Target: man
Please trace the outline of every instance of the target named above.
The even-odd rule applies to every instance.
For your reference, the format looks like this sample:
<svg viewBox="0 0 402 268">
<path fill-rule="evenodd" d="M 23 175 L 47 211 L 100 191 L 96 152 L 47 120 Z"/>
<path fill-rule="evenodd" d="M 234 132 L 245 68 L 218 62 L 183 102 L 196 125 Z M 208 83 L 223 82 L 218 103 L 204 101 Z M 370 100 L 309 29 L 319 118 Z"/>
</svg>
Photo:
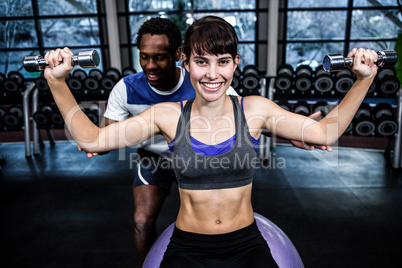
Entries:
<svg viewBox="0 0 402 268">
<path fill-rule="evenodd" d="M 144 23 L 139 29 L 136 44 L 140 51 L 140 65 L 144 71 L 129 75 L 120 80 L 113 89 L 109 97 L 107 108 L 104 115 L 105 126 L 138 114 L 150 106 L 162 102 L 175 102 L 195 98 L 195 91 L 192 86 L 185 68 L 177 67 L 176 62 L 181 58 L 181 34 L 177 26 L 171 20 L 160 18 L 152 18 Z M 156 228 L 156 219 L 175 179 L 175 176 L 172 169 L 166 167 L 171 155 L 164 137 L 160 136 L 142 143 L 137 149 L 138 164 L 133 186 L 134 212 L 134 242 L 142 264 L 147 254 L 157 237 Z M 230 87 L 227 94 L 237 95 L 234 89 Z M 301 148 L 306 146 L 300 142 L 294 146 Z M 89 158 L 97 154 L 87 153 Z"/>
</svg>

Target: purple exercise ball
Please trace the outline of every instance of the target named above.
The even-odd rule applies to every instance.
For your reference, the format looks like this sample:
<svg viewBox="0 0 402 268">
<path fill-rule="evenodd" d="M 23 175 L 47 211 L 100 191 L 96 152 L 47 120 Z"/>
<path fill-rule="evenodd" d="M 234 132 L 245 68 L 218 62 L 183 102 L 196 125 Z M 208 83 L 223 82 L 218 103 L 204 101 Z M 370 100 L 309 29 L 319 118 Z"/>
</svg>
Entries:
<svg viewBox="0 0 402 268">
<path fill-rule="evenodd" d="M 272 256 L 280 268 L 304 268 L 303 263 L 295 247 L 291 241 L 281 229 L 269 220 L 257 213 L 254 213 L 254 217 L 257 225 L 262 235 L 267 242 L 271 251 Z M 163 258 L 163 256 L 166 250 L 173 232 L 175 224 L 175 222 L 166 228 L 154 243 L 145 260 L 143 268 L 158 268 Z"/>
</svg>

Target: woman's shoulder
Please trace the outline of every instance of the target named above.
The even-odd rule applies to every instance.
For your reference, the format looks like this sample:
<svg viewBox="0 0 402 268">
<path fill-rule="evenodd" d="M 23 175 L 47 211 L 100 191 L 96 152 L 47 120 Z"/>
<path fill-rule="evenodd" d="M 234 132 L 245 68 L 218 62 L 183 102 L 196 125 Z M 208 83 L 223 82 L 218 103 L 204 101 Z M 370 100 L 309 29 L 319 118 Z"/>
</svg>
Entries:
<svg viewBox="0 0 402 268">
<path fill-rule="evenodd" d="M 242 101 L 243 108 L 244 112 L 251 116 L 256 115 L 267 115 L 266 113 L 273 108 L 275 103 L 267 98 L 261 96 L 253 95 L 254 96 L 239 97 L 239 101 Z M 243 98 L 243 100 L 240 99 Z"/>
<path fill-rule="evenodd" d="M 157 115 L 163 117 L 163 118 L 170 117 L 180 116 L 181 113 L 183 108 L 186 104 L 188 100 L 184 100 L 186 101 L 174 102 L 164 102 L 156 104 L 150 107 Z"/>
<path fill-rule="evenodd" d="M 158 103 L 150 107 L 156 111 L 167 112 L 167 113 L 174 112 L 176 113 L 178 109 L 179 111 L 181 106 L 180 103 L 181 102 L 160 102 L 162 103 Z M 168 111 L 171 110 L 170 112 Z"/>
<path fill-rule="evenodd" d="M 244 106 L 250 108 L 257 108 L 261 105 L 265 105 L 273 103 L 272 101 L 267 98 L 261 96 L 255 95 L 250 95 L 252 96 L 238 97 L 240 101 L 243 99 L 242 101 Z"/>
</svg>

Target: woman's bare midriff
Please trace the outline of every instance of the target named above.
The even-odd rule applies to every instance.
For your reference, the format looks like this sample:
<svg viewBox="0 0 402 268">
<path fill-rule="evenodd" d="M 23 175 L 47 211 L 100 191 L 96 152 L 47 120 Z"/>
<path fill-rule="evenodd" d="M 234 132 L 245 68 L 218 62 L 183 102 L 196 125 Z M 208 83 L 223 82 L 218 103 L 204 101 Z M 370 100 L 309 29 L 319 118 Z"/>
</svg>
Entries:
<svg viewBox="0 0 402 268">
<path fill-rule="evenodd" d="M 181 204 L 176 223 L 177 228 L 184 231 L 203 234 L 221 234 L 235 231 L 250 225 L 254 220 L 253 209 L 250 201 L 251 197 L 252 184 L 235 188 L 211 190 L 189 190 L 179 189 Z"/>
</svg>

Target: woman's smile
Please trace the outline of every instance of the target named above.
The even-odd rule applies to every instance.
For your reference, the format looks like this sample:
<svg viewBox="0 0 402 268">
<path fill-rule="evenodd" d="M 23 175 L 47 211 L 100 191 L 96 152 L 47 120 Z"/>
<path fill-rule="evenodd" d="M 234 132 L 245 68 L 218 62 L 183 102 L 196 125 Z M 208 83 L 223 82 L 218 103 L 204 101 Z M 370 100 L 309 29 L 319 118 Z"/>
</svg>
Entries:
<svg viewBox="0 0 402 268">
<path fill-rule="evenodd" d="M 207 82 L 201 82 L 201 84 L 206 91 L 209 92 L 215 92 L 219 90 L 220 88 L 221 90 L 221 88 L 224 83 L 222 82 L 213 82 L 215 83 Z"/>
</svg>

